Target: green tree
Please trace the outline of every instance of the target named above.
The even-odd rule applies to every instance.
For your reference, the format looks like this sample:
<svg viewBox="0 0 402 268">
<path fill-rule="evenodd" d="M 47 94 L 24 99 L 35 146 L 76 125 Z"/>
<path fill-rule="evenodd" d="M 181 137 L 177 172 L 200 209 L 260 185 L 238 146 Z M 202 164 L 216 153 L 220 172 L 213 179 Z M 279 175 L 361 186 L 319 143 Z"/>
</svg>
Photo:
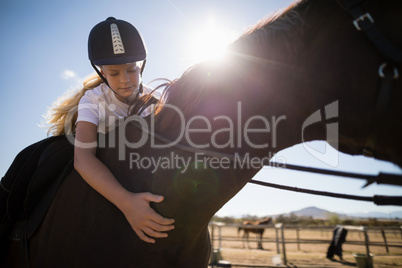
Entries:
<svg viewBox="0 0 402 268">
<path fill-rule="evenodd" d="M 334 213 L 329 213 L 328 217 L 327 215 L 329 221 L 331 225 L 336 225 L 341 223 L 341 220 L 338 214 Z"/>
</svg>

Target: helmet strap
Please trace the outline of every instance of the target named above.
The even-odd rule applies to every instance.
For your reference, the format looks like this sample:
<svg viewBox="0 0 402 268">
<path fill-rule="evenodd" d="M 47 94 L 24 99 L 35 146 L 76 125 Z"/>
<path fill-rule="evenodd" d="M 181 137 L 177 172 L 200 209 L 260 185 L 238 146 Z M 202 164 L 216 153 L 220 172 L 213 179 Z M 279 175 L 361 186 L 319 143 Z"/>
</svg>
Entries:
<svg viewBox="0 0 402 268">
<path fill-rule="evenodd" d="M 120 96 L 120 94 L 119 94 L 112 89 L 109 84 L 107 80 L 95 65 L 92 61 L 90 61 L 91 65 L 98 75 L 109 88 L 114 93 Z M 143 93 L 143 83 L 141 82 L 139 86 L 139 90 L 137 91 L 137 95 Z M 144 69 L 145 64 L 145 60 L 143 66 L 142 64 L 141 72 L 141 76 Z"/>
<path fill-rule="evenodd" d="M 141 94 L 143 93 L 143 85 L 142 80 L 139 86 L 139 90 L 138 93 Z"/>
<path fill-rule="evenodd" d="M 146 60 L 143 60 L 142 66 L 140 72 L 141 78 L 141 82 L 139 86 L 139 93 L 142 94 L 143 92 L 143 85 L 142 78 L 142 74 L 144 70 L 146 62 Z"/>
<path fill-rule="evenodd" d="M 90 61 L 92 66 L 98 75 L 103 81 L 115 94 L 121 96 L 111 88 L 107 80 L 99 70 L 94 64 L 92 61 Z"/>
<path fill-rule="evenodd" d="M 110 87 L 107 80 L 106 79 L 96 66 L 94 64 L 91 60 L 90 62 L 93 68 L 101 79 L 102 79 L 105 84 L 110 88 Z"/>
</svg>

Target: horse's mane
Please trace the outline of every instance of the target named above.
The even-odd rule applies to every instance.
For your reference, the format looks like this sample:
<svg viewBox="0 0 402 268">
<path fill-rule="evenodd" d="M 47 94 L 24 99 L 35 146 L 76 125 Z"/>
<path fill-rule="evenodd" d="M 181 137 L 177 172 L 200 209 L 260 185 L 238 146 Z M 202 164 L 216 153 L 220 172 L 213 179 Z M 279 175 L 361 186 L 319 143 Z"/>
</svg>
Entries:
<svg viewBox="0 0 402 268">
<path fill-rule="evenodd" d="M 316 0 L 304 0 L 300 1 L 296 1 L 285 10 L 279 13 L 275 13 L 269 17 L 261 21 L 247 30 L 227 48 L 228 54 L 224 61 L 218 63 L 210 61 L 198 63 L 186 70 L 180 78 L 161 85 L 156 89 L 163 89 L 162 97 L 156 106 L 156 112 L 164 111 L 161 115 L 156 117 L 159 130 L 170 128 L 177 122 L 177 112 L 172 109 L 164 109 L 163 105 L 167 103 L 180 109 L 183 114 L 189 114 L 191 110 L 203 101 L 204 97 L 214 93 L 218 89 L 215 85 L 222 83 L 228 71 L 237 68 L 236 73 L 243 74 L 250 72 L 250 66 L 257 65 L 275 64 L 279 65 L 283 64 L 281 60 L 276 59 L 278 55 L 285 55 L 290 57 L 299 52 L 299 47 L 292 41 L 299 38 L 303 31 L 304 23 L 302 11 L 307 9 L 305 7 Z"/>
</svg>

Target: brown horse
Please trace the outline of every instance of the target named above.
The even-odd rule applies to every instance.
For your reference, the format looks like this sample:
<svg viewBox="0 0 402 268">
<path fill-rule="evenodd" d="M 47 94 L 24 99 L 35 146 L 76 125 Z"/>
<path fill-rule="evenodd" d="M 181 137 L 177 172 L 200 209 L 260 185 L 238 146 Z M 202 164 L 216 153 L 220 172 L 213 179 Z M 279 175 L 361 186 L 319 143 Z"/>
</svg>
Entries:
<svg viewBox="0 0 402 268">
<path fill-rule="evenodd" d="M 395 79 L 391 62 L 369 40 L 362 31 L 357 31 L 347 10 L 335 0 L 306 0 L 294 5 L 281 15 L 263 22 L 246 33 L 231 45 L 229 58 L 220 64 L 204 63 L 193 66 L 164 91 L 163 99 L 166 103 L 155 116 L 140 121 L 142 129 L 127 121 L 115 132 L 103 137 L 97 154 L 126 188 L 134 192 L 150 192 L 165 196 L 163 203 L 153 204 L 153 208 L 163 216 L 175 219 L 175 229 L 169 232 L 169 237 L 150 244 L 141 241 L 132 230 L 120 211 L 87 185 L 75 170 L 65 178 L 40 227 L 30 238 L 27 247 L 31 267 L 207 267 L 211 246 L 208 233 L 209 219 L 248 182 L 262 167 L 258 160 L 272 156 L 275 152 L 302 142 L 314 140 L 326 140 L 341 151 L 350 154 L 361 154 L 368 145 L 376 158 L 387 160 L 402 166 L 402 80 Z M 360 9 L 370 14 L 379 30 L 397 47 L 402 47 L 402 6 L 399 1 L 367 0 L 360 4 Z M 14 241 L 8 248 L 4 261 L 17 261 L 20 253 L 19 244 Z M 387 89 L 392 83 L 392 97 L 377 109 L 377 99 L 383 99 L 379 84 L 384 84 Z M 364 29 L 371 21 L 366 14 L 355 23 Z M 388 66 L 383 70 L 385 79 L 378 76 L 378 69 L 386 60 Z M 395 59 L 396 68 L 401 59 Z"/>
<path fill-rule="evenodd" d="M 265 227 L 259 228 L 255 228 L 256 227 L 260 225 L 267 225 L 272 222 L 272 218 L 265 218 L 264 220 L 258 221 L 244 221 L 243 220 L 242 225 L 249 225 L 253 227 L 255 227 L 253 228 L 249 228 L 245 226 L 242 226 L 238 228 L 238 233 L 240 233 L 243 229 L 243 248 L 244 246 L 244 242 L 246 241 L 249 248 L 249 234 L 251 233 L 255 233 L 257 237 L 257 248 L 259 249 L 263 249 L 262 242 L 263 235 L 265 231 Z"/>
</svg>

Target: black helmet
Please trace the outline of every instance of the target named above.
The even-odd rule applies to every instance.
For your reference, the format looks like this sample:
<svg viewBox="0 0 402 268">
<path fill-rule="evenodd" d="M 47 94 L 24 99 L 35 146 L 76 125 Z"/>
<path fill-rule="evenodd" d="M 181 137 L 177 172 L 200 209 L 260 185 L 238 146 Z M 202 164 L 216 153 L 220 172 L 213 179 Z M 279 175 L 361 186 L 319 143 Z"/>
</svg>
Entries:
<svg viewBox="0 0 402 268">
<path fill-rule="evenodd" d="M 147 55 L 147 50 L 143 39 L 140 33 L 134 26 L 127 22 L 122 20 L 118 20 L 113 17 L 109 17 L 104 21 L 94 26 L 89 35 L 88 44 L 88 55 L 91 62 L 96 65 L 109 65 L 122 64 L 145 60 Z"/>
</svg>

